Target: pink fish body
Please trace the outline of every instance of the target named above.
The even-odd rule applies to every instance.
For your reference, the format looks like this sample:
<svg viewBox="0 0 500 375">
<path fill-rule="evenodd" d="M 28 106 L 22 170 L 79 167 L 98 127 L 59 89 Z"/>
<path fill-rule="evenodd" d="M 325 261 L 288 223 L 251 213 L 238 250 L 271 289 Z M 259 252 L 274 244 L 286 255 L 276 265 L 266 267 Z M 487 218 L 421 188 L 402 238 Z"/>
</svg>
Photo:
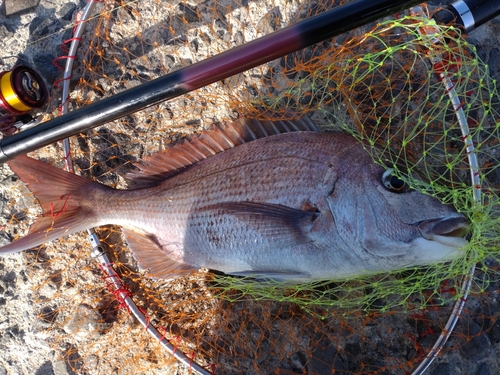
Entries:
<svg viewBox="0 0 500 375">
<path fill-rule="evenodd" d="M 229 123 L 170 150 L 147 158 L 137 172 L 130 174 L 138 187 L 131 190 L 117 190 L 60 170 L 27 157 L 19 157 L 8 163 L 41 202 L 44 214 L 32 227 L 29 235 L 0 249 L 0 253 L 21 251 L 87 228 L 107 224 L 121 225 L 127 241 L 140 266 L 156 277 L 167 278 L 189 269 L 208 268 L 231 274 L 287 280 L 338 279 L 451 260 L 461 255 L 467 242 L 458 235 L 467 225 L 466 219 L 452 208 L 441 204 L 437 199 L 418 192 L 391 186 L 391 176 L 383 167 L 376 165 L 360 143 L 349 135 L 337 133 L 318 133 L 307 119 L 293 122 L 264 122 L 245 120 Z"/>
</svg>

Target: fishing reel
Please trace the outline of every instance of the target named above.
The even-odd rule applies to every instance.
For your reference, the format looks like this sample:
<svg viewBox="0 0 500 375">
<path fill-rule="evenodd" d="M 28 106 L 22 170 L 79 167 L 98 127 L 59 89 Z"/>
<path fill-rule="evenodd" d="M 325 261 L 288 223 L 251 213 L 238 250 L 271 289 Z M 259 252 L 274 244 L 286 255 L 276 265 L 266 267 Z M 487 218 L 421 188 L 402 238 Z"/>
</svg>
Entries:
<svg viewBox="0 0 500 375">
<path fill-rule="evenodd" d="M 29 114 L 30 111 L 41 108 L 47 101 L 49 96 L 47 87 L 41 76 L 37 72 L 31 68 L 23 65 L 17 65 L 12 70 L 0 72 L 0 132 L 6 135 L 10 135 L 16 132 L 19 127 L 28 124 L 35 120 Z"/>
</svg>

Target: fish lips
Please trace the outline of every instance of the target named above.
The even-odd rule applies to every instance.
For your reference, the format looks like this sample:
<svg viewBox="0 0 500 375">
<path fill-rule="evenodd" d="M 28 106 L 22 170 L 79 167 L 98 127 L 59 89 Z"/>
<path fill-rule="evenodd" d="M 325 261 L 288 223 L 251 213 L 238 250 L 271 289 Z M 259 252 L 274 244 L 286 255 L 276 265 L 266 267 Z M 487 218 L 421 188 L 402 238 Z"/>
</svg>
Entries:
<svg viewBox="0 0 500 375">
<path fill-rule="evenodd" d="M 422 237 L 428 240 L 435 241 L 444 245 L 458 248 L 466 246 L 469 242 L 462 237 L 466 232 L 470 222 L 463 216 L 448 216 L 448 217 L 423 221 L 417 224 L 417 227 Z"/>
</svg>

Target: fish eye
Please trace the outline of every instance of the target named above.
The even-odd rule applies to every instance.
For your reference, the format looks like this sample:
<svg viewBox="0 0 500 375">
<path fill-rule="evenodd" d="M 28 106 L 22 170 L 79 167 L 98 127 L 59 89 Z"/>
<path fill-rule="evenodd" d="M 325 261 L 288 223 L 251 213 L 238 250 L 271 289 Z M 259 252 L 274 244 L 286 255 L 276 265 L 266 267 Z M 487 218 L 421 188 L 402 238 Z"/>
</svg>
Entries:
<svg viewBox="0 0 500 375">
<path fill-rule="evenodd" d="M 392 174 L 394 171 L 394 169 L 389 169 L 384 172 L 382 176 L 381 181 L 385 188 L 392 192 L 399 193 L 403 193 L 407 191 L 408 191 L 408 187 L 406 183 L 402 180 Z"/>
</svg>

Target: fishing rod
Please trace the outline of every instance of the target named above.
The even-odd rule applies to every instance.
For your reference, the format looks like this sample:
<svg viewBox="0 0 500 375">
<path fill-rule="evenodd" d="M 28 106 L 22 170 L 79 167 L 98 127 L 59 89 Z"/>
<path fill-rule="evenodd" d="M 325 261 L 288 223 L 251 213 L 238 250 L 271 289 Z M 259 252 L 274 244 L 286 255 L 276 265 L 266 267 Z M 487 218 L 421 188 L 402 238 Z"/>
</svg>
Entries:
<svg viewBox="0 0 500 375">
<path fill-rule="evenodd" d="M 396 1 L 392 0 L 358 0 L 333 9 L 245 44 L 128 90 L 91 104 L 54 119 L 9 136 L 0 140 L 0 165 L 18 155 L 32 151 L 81 132 L 104 124 L 163 101 L 166 101 L 244 71 L 361 26 L 372 21 L 408 8 L 422 2 L 421 0 Z M 435 14 L 433 19 L 442 24 L 452 23 L 464 28 L 465 32 L 471 31 L 500 14 L 500 0 L 459 0 Z M 9 90 L 9 85 L 1 85 L 0 95 L 5 87 Z M 13 121 L 10 116 L 7 121 Z"/>
<path fill-rule="evenodd" d="M 67 114 L 4 138 L 0 142 L 0 164 L 4 163 L 18 155 L 27 153 L 68 137 L 117 119 L 163 101 L 169 100 L 210 84 L 224 79 L 348 31 L 389 15 L 402 11 L 422 2 L 422 0 L 358 0 L 335 8 L 250 42 L 166 75 L 78 109 Z"/>
<path fill-rule="evenodd" d="M 459 0 L 447 6 L 432 16 L 439 24 L 454 24 L 463 27 L 467 34 L 500 14 L 500 1 L 496 0 Z"/>
</svg>

